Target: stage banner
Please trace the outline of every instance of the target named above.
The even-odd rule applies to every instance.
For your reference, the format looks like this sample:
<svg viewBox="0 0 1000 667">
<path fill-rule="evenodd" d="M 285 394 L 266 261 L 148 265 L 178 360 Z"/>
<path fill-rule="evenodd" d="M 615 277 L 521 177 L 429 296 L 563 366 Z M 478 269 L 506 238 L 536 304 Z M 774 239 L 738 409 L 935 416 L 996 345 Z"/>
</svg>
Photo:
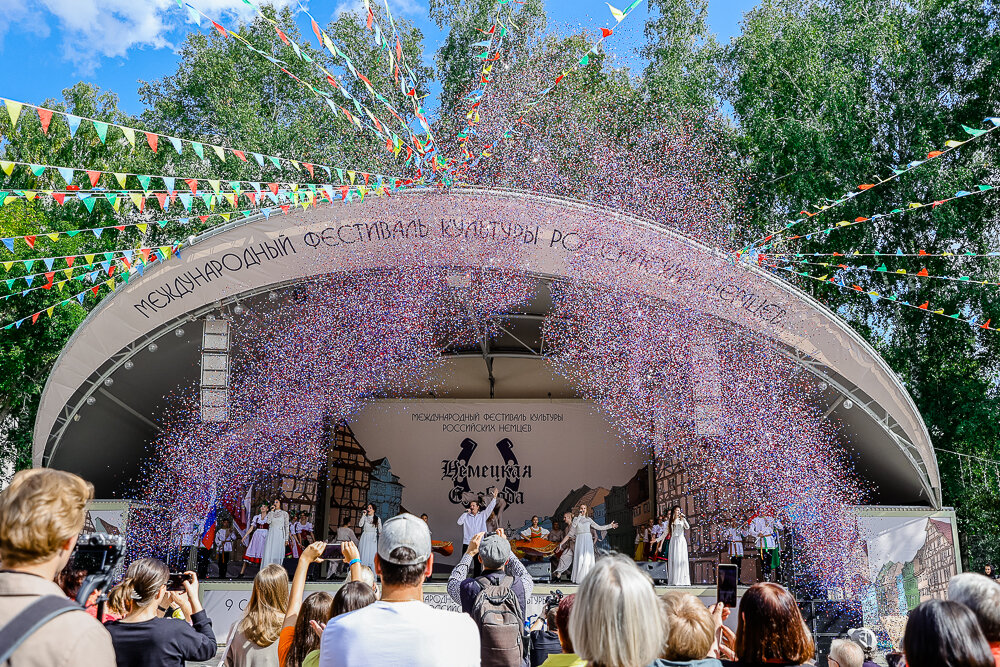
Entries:
<svg viewBox="0 0 1000 667">
<path fill-rule="evenodd" d="M 488 504 L 494 488 L 498 489 L 497 524 L 512 533 L 526 529 L 535 514 L 546 531 L 553 529 L 553 520 L 562 524 L 563 514 L 585 503 L 598 524 L 610 524 L 610 517 L 632 516 L 627 493 L 610 493 L 645 478 L 643 456 L 622 445 L 619 436 L 591 403 L 578 400 L 543 401 L 473 400 L 387 400 L 371 404 L 350 423 L 357 455 L 350 461 L 351 474 L 342 474 L 330 467 L 331 526 L 351 510 L 337 499 L 361 496 L 374 503 L 383 520 L 404 510 L 416 515 L 427 514 L 434 541 L 454 543 L 452 556 L 437 555 L 436 562 L 455 563 L 461 556 L 463 533 L 457 521 L 469 501 L 481 498 Z M 351 494 L 337 484 L 360 485 L 361 494 Z M 631 521 L 620 521 L 622 530 L 632 530 Z"/>
</svg>

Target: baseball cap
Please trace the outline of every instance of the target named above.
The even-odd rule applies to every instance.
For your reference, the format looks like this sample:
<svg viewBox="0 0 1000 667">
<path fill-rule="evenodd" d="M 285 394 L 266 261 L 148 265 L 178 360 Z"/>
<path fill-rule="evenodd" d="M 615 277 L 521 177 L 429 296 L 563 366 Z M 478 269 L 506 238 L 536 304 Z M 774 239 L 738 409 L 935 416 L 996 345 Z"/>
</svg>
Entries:
<svg viewBox="0 0 1000 667">
<path fill-rule="evenodd" d="M 492 534 L 485 537 L 481 542 L 478 553 L 482 561 L 483 567 L 487 569 L 497 569 L 503 566 L 511 556 L 511 548 L 509 542 L 503 537 L 497 534 Z"/>
<path fill-rule="evenodd" d="M 860 646 L 863 650 L 874 650 L 877 646 L 877 638 L 873 631 L 867 628 L 856 628 L 848 630 L 847 635 L 849 639 Z"/>
<path fill-rule="evenodd" d="M 381 561 L 400 565 L 413 565 L 425 563 L 431 555 L 431 537 L 427 523 L 412 514 L 405 513 L 396 516 L 384 522 L 381 531 L 378 541 L 378 554 Z M 391 552 L 400 547 L 407 547 L 415 552 L 414 558 L 403 560 L 391 557 Z"/>
</svg>

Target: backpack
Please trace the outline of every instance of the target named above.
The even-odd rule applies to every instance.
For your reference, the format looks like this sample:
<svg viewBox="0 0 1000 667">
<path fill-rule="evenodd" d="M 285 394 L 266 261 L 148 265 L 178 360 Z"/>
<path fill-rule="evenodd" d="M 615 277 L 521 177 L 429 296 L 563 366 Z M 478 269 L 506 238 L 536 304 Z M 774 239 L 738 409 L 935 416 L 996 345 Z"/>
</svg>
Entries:
<svg viewBox="0 0 1000 667">
<path fill-rule="evenodd" d="M 472 616 L 480 631 L 481 645 L 481 667 L 518 667 L 522 665 L 526 649 L 524 633 L 524 613 L 512 588 L 514 577 L 505 574 L 499 582 L 495 584 L 488 576 L 482 576 L 475 579 L 481 588 L 473 603 Z"/>
</svg>

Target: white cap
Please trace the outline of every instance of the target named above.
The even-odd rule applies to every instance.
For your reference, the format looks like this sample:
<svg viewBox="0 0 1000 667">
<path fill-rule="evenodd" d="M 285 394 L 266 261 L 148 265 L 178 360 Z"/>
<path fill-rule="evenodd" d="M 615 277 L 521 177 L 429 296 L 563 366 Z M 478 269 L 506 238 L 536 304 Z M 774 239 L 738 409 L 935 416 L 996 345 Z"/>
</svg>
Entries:
<svg viewBox="0 0 1000 667">
<path fill-rule="evenodd" d="M 849 629 L 847 633 L 848 638 L 865 650 L 874 650 L 877 646 L 877 638 L 874 632 L 867 628 L 857 628 L 853 629 Z"/>
<path fill-rule="evenodd" d="M 425 563 L 431 555 L 431 537 L 427 523 L 412 514 L 406 513 L 396 516 L 384 522 L 378 541 L 378 554 L 381 561 L 400 565 L 413 565 Z M 391 557 L 392 552 L 400 547 L 405 547 L 414 551 L 415 555 L 412 559 L 401 560 Z"/>
</svg>

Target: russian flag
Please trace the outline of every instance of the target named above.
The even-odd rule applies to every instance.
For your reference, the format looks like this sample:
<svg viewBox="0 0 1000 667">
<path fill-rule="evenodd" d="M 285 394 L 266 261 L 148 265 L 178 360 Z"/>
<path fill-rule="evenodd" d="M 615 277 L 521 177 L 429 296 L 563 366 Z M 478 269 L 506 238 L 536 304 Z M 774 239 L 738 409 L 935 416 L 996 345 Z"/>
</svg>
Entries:
<svg viewBox="0 0 1000 667">
<path fill-rule="evenodd" d="M 201 545 L 206 548 L 210 549 L 214 544 L 217 520 L 217 487 L 213 482 L 208 504 L 208 512 L 203 525 L 204 526 L 201 538 Z"/>
<path fill-rule="evenodd" d="M 246 493 L 241 504 L 237 505 L 231 500 L 224 502 L 225 508 L 233 518 L 233 526 L 241 536 L 245 535 L 252 513 L 252 484 L 247 489 Z"/>
</svg>

